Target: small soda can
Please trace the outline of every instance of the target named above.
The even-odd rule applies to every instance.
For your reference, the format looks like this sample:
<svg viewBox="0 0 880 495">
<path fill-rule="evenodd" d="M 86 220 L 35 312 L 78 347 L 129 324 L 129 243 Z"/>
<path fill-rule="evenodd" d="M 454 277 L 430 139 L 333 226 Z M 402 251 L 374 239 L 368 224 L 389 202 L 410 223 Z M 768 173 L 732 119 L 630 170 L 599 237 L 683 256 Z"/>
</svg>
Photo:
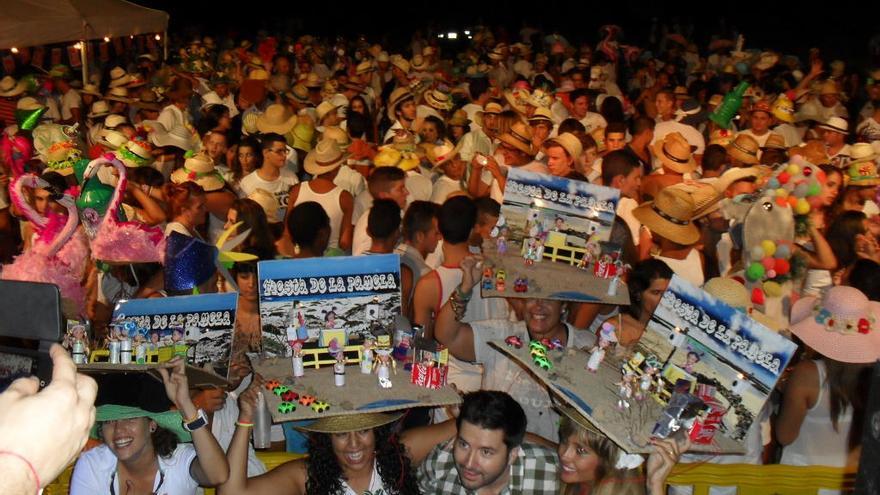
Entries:
<svg viewBox="0 0 880 495">
<path fill-rule="evenodd" d="M 111 340 L 109 344 L 109 354 L 111 364 L 120 364 L 120 349 L 121 345 L 119 341 L 115 340 Z"/>
<path fill-rule="evenodd" d="M 125 339 L 120 342 L 120 362 L 123 364 L 130 364 L 132 356 L 132 343 L 130 339 Z"/>
<path fill-rule="evenodd" d="M 72 351 L 72 358 L 75 364 L 86 364 L 85 350 L 84 345 L 81 341 L 77 340 L 73 342 Z"/>
<path fill-rule="evenodd" d="M 136 347 L 135 353 L 136 351 L 136 356 L 135 356 L 137 364 L 146 364 L 146 345 L 142 343 Z"/>
</svg>

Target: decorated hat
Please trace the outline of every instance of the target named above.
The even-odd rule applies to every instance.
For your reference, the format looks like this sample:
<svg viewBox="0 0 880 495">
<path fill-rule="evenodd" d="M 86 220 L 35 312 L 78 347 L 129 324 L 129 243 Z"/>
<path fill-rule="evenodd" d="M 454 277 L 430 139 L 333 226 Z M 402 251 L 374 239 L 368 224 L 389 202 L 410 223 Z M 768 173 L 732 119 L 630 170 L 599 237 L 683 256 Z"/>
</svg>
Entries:
<svg viewBox="0 0 880 495">
<path fill-rule="evenodd" d="M 788 327 L 785 323 L 769 316 L 755 308 L 750 298 L 748 290 L 743 283 L 731 277 L 715 277 L 705 282 L 702 288 L 707 293 L 713 296 L 732 307 L 744 312 L 750 317 L 762 325 L 772 330 L 779 332 L 784 330 Z"/>
<path fill-rule="evenodd" d="M 524 123 L 520 121 L 515 121 L 507 132 L 498 137 L 500 141 L 521 151 L 530 157 L 534 157 L 536 153 L 533 146 L 531 129 Z"/>
<path fill-rule="evenodd" d="M 716 128 L 710 134 L 710 139 L 709 144 L 716 144 L 722 146 L 726 148 L 733 140 L 735 136 L 735 134 L 732 130 L 728 129 Z"/>
<path fill-rule="evenodd" d="M 771 107 L 771 114 L 782 122 L 790 123 L 794 123 L 795 119 L 795 110 L 793 102 L 784 94 L 780 94 L 774 101 Z"/>
<path fill-rule="evenodd" d="M 791 311 L 791 331 L 807 345 L 819 353 L 834 360 L 847 363 L 872 363 L 880 358 L 880 303 L 869 300 L 860 290 L 847 286 L 832 286 L 821 299 L 814 296 L 803 297 L 794 304 Z"/>
<path fill-rule="evenodd" d="M 346 155 L 344 151 L 336 140 L 325 138 L 318 142 L 314 149 L 308 153 L 305 159 L 305 171 L 313 176 L 320 175 L 331 171 L 339 167 L 346 160 Z"/>
<path fill-rule="evenodd" d="M 80 160 L 82 153 L 77 147 L 75 141 L 60 141 L 51 145 L 47 151 L 46 156 L 46 162 L 47 170 L 51 170 L 66 176 L 74 173 L 74 165 Z"/>
<path fill-rule="evenodd" d="M 679 244 L 686 245 L 692 245 L 700 239 L 700 230 L 693 222 L 696 206 L 690 194 L 682 190 L 669 187 L 661 190 L 654 200 L 643 204 L 632 211 L 635 218 L 645 225 L 654 233 Z"/>
<path fill-rule="evenodd" d="M 652 146 L 652 150 L 656 158 L 660 160 L 663 165 L 674 171 L 682 174 L 691 172 L 695 170 L 697 166 L 696 162 L 691 153 L 691 147 L 687 140 L 678 132 L 673 132 L 668 134 L 661 140 L 656 141 Z"/>
<path fill-rule="evenodd" d="M 207 192 L 215 191 L 223 188 L 225 181 L 215 167 L 213 159 L 204 152 L 200 152 L 187 157 L 184 163 L 184 166 L 172 173 L 170 178 L 172 182 L 179 184 L 187 181 L 196 183 L 200 186 Z"/>
<path fill-rule="evenodd" d="M 152 147 L 149 142 L 142 139 L 134 139 L 128 141 L 117 149 L 115 153 L 116 158 L 120 160 L 126 167 L 135 168 L 149 165 L 152 161 Z"/>
<path fill-rule="evenodd" d="M 113 150 L 117 150 L 128 142 L 128 137 L 124 134 L 118 131 L 110 129 L 102 129 L 98 135 L 98 143 L 108 149 Z"/>
<path fill-rule="evenodd" d="M 738 134 L 730 143 L 727 147 L 727 151 L 730 156 L 746 164 L 753 165 L 759 163 L 758 155 L 760 147 L 758 141 L 746 134 Z"/>
<path fill-rule="evenodd" d="M 503 92 L 504 97 L 508 105 L 515 111 L 520 114 L 526 114 L 526 105 L 529 101 L 530 93 L 527 89 L 514 89 Z"/>
<path fill-rule="evenodd" d="M 857 163 L 854 162 L 850 164 L 846 172 L 847 185 L 856 186 L 875 186 L 880 185 L 880 178 L 875 161 L 870 160 L 862 160 Z M 867 143 L 861 143 L 870 147 L 871 145 Z"/>
<path fill-rule="evenodd" d="M 291 113 L 286 106 L 279 104 L 271 104 L 266 111 L 257 117 L 256 124 L 257 129 L 262 133 L 276 133 L 284 135 L 291 131 L 297 122 L 297 117 Z"/>
<path fill-rule="evenodd" d="M 439 145 L 434 146 L 431 155 L 430 155 L 433 168 L 436 169 L 448 162 L 457 155 L 460 147 L 445 139 L 444 142 Z"/>
</svg>

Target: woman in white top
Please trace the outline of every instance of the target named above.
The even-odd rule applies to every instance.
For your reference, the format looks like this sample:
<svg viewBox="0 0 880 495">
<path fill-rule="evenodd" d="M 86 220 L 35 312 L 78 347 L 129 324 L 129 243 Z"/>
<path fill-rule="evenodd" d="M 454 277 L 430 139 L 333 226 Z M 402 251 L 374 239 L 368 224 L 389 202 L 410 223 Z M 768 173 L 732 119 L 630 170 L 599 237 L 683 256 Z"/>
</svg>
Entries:
<svg viewBox="0 0 880 495">
<path fill-rule="evenodd" d="M 867 398 L 871 366 L 880 356 L 880 303 L 871 301 L 859 290 L 849 286 L 837 286 L 830 288 L 821 299 L 811 296 L 804 297 L 793 306 L 791 314 L 791 331 L 807 345 L 821 355 L 819 359 L 802 361 L 796 365 L 785 387 L 782 406 L 775 425 L 777 439 L 784 447 L 781 463 L 793 465 L 855 466 L 858 462 L 857 450 L 861 436 L 858 431 Z"/>
<path fill-rule="evenodd" d="M 74 468 L 70 493 L 74 495 L 147 493 L 184 495 L 194 494 L 198 486 L 217 486 L 227 480 L 229 471 L 225 455 L 207 426 L 203 411 L 197 410 L 190 399 L 188 382 L 183 359 L 176 358 L 159 369 L 168 399 L 174 402 L 177 410 L 160 413 L 149 412 L 138 407 L 109 404 L 98 407 L 92 436 L 103 440 L 104 444 L 81 455 Z M 192 440 L 192 444 L 179 443 Z"/>
</svg>

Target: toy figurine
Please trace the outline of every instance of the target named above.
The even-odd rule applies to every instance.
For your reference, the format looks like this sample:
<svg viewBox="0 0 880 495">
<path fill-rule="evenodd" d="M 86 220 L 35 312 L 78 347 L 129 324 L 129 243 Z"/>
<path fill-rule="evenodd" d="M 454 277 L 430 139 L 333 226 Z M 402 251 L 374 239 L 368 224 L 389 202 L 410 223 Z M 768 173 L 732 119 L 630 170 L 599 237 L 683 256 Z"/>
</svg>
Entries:
<svg viewBox="0 0 880 495">
<path fill-rule="evenodd" d="M 537 263 L 543 261 L 544 245 L 544 238 L 542 237 L 536 240 L 536 244 L 533 261 Z"/>
<path fill-rule="evenodd" d="M 70 328 L 64 339 L 64 347 L 68 348 L 71 352 L 73 360 L 76 364 L 86 364 L 89 354 L 88 339 L 86 335 L 86 327 L 80 323 Z"/>
<path fill-rule="evenodd" d="M 635 379 L 635 374 L 630 371 L 624 371 L 622 381 L 617 383 L 619 390 L 618 392 L 619 398 L 617 405 L 618 409 L 623 410 L 627 409 L 631 406 L 629 401 L 633 395 L 633 387 Z"/>
<path fill-rule="evenodd" d="M 304 340 L 304 341 L 308 339 L 308 330 L 305 319 L 303 314 L 300 310 L 297 314 L 298 326 L 296 332 L 296 338 L 300 340 Z"/>
<path fill-rule="evenodd" d="M 360 363 L 360 369 L 362 374 L 371 374 L 374 361 L 374 357 L 375 339 L 371 337 L 366 337 L 364 341 L 362 359 Z"/>
<path fill-rule="evenodd" d="M 650 365 L 645 368 L 643 375 L 639 378 L 639 387 L 635 394 L 637 400 L 642 400 L 650 394 L 654 383 L 654 376 L 658 369 Z"/>
<path fill-rule="evenodd" d="M 507 237 L 510 230 L 506 227 L 500 228 L 500 232 L 496 240 L 496 247 L 498 255 L 502 255 L 506 254 L 508 246 Z"/>
<path fill-rule="evenodd" d="M 390 375 L 392 371 L 396 376 L 396 363 L 391 356 L 391 349 L 384 348 L 375 350 L 377 356 L 374 366 L 380 383 L 383 379 L 390 382 Z"/>
<path fill-rule="evenodd" d="M 335 353 L 335 357 L 336 361 L 333 366 L 334 374 L 334 382 L 337 387 L 345 386 L 345 359 L 344 352 L 340 350 Z"/>
<path fill-rule="evenodd" d="M 292 353 L 292 363 L 293 373 L 294 377 L 300 377 L 304 376 L 304 366 L 303 362 L 302 353 L 303 342 L 299 340 L 295 340 L 291 343 Z"/>
<path fill-rule="evenodd" d="M 587 365 L 587 370 L 591 372 L 595 373 L 604 359 L 605 358 L 606 348 L 612 344 L 618 342 L 616 335 L 614 326 L 608 322 L 603 323 L 600 331 L 598 344 L 592 349 Z"/>
</svg>

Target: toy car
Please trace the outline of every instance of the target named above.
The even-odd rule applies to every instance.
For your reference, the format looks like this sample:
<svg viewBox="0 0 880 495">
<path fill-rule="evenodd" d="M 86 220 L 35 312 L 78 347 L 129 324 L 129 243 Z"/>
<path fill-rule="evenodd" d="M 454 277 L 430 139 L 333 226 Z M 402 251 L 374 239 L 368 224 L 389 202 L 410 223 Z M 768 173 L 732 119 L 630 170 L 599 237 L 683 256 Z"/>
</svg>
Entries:
<svg viewBox="0 0 880 495">
<path fill-rule="evenodd" d="M 316 401 L 310 406 L 315 412 L 320 413 L 321 413 L 327 410 L 330 406 L 327 402 L 323 401 Z"/>
<path fill-rule="evenodd" d="M 546 346 L 539 341 L 530 341 L 529 346 L 530 350 L 534 350 L 539 349 L 546 352 L 547 349 Z"/>
<path fill-rule="evenodd" d="M 535 356 L 534 359 L 535 364 L 542 369 L 547 371 L 551 370 L 553 366 L 551 362 L 544 356 Z"/>
<path fill-rule="evenodd" d="M 279 385 L 273 389 L 273 393 L 279 397 L 283 395 L 284 393 L 289 392 L 289 387 L 283 385 Z"/>
<path fill-rule="evenodd" d="M 317 399 L 313 396 L 309 395 L 302 395 L 301 397 L 300 395 L 299 403 L 304 406 L 309 406 L 313 404 L 316 400 Z"/>
<path fill-rule="evenodd" d="M 495 290 L 498 292 L 504 292 L 506 287 L 506 282 L 502 279 L 497 279 L 496 282 L 495 287 L 496 285 Z"/>
<path fill-rule="evenodd" d="M 270 380 L 266 382 L 265 386 L 267 390 L 271 391 L 282 384 L 279 381 L 275 380 Z"/>
<path fill-rule="evenodd" d="M 495 275 L 496 281 L 501 281 L 506 280 L 506 271 L 503 269 L 497 269 Z"/>
<path fill-rule="evenodd" d="M 536 348 L 538 347 L 530 349 L 530 353 L 531 357 L 535 358 L 540 357 L 545 357 L 546 359 L 546 352 L 547 351 L 542 348 Z"/>
<path fill-rule="evenodd" d="M 539 341 L 549 350 L 563 349 L 564 347 L 559 339 L 550 339 L 544 338 Z"/>
<path fill-rule="evenodd" d="M 490 278 L 484 278 L 482 284 L 482 289 L 487 290 L 492 290 L 494 287 L 493 280 Z"/>
<path fill-rule="evenodd" d="M 290 413 L 296 411 L 296 406 L 294 403 L 285 401 L 278 404 L 278 412 L 284 414 Z"/>
<path fill-rule="evenodd" d="M 518 349 L 522 347 L 523 346 L 523 342 L 522 341 L 519 337 L 514 335 L 515 336 L 510 336 L 505 339 L 505 343 L 509 346 L 510 346 L 514 347 Z"/>
<path fill-rule="evenodd" d="M 281 397 L 283 401 L 291 402 L 295 402 L 299 399 L 299 395 L 295 392 L 291 391 L 287 391 L 282 394 Z"/>
<path fill-rule="evenodd" d="M 524 278 L 517 278 L 514 283 L 514 291 L 520 293 L 528 291 L 528 279 Z"/>
</svg>

